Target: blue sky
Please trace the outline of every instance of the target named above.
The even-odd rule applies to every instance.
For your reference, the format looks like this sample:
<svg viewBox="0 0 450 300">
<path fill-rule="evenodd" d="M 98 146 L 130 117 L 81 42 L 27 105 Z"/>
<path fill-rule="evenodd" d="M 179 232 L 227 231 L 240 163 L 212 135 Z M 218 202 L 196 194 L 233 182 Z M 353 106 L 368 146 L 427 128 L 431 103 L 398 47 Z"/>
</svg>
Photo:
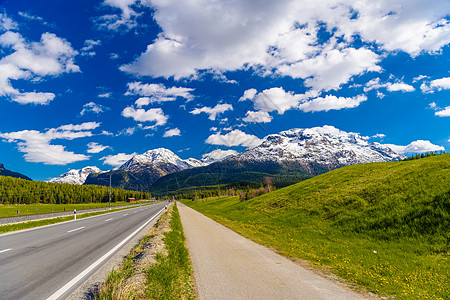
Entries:
<svg viewBox="0 0 450 300">
<path fill-rule="evenodd" d="M 359 1 L 294 1 L 228 0 L 218 1 L 142 0 L 60 1 L 2 0 L 0 5 L 0 161 L 9 169 L 23 173 L 37 180 L 46 180 L 72 169 L 92 165 L 107 170 L 119 165 L 134 154 L 161 147 L 168 148 L 183 158 L 199 158 L 213 151 L 218 156 L 242 151 L 257 144 L 266 135 L 289 129 L 331 125 L 345 131 L 358 133 L 370 141 L 389 144 L 399 152 L 408 153 L 450 149 L 450 2 L 445 0 Z"/>
</svg>

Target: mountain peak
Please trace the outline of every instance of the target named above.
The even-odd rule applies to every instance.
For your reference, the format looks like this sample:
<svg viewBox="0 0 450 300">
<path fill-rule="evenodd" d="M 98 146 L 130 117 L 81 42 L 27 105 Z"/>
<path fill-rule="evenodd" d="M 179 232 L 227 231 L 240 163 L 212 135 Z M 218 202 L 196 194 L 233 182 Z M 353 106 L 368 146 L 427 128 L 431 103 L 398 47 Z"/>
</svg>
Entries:
<svg viewBox="0 0 450 300">
<path fill-rule="evenodd" d="M 58 177 L 48 180 L 48 182 L 55 183 L 65 183 L 72 184 L 81 185 L 85 182 L 87 177 L 91 174 L 98 173 L 104 173 L 104 171 L 100 170 L 98 167 L 94 166 L 88 166 L 81 169 L 72 169 Z"/>
<path fill-rule="evenodd" d="M 236 156 L 234 159 L 240 160 L 271 161 L 279 162 L 284 161 L 298 161 L 306 164 L 317 163 L 330 166 L 330 168 L 334 168 L 347 165 L 372 162 L 379 162 L 397 160 L 402 160 L 405 156 L 396 152 L 388 146 L 378 143 L 371 143 L 357 133 L 347 132 L 338 129 L 333 126 L 325 125 L 326 126 L 301 129 L 297 128 L 284 131 L 266 136 L 260 146 L 256 147 Z"/>
</svg>

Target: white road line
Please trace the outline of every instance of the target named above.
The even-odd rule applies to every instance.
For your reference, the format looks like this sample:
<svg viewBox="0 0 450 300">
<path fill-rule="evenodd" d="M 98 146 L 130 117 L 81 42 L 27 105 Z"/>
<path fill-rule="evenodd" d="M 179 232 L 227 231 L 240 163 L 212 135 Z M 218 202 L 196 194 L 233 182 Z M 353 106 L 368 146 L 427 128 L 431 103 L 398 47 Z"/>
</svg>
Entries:
<svg viewBox="0 0 450 300">
<path fill-rule="evenodd" d="M 147 225 L 159 214 L 165 209 L 163 208 L 147 221 L 136 230 L 118 244 L 112 249 L 87 268 L 74 278 L 62 287 L 46 300 L 55 300 L 59 298 L 90 272 L 99 265 L 117 250 L 127 242 L 135 235 Z"/>
<path fill-rule="evenodd" d="M 69 233 L 79 230 L 86 228 L 84 227 L 80 227 L 72 230 L 67 231 L 67 233 Z"/>
<path fill-rule="evenodd" d="M 104 221 L 106 222 L 114 219 L 112 218 L 110 218 L 108 219 Z"/>
<path fill-rule="evenodd" d="M 12 250 L 10 247 L 9 249 L 1 250 L 0 253 L 6 252 Z"/>
<path fill-rule="evenodd" d="M 127 216 L 129 214 L 125 214 L 122 216 Z"/>
</svg>

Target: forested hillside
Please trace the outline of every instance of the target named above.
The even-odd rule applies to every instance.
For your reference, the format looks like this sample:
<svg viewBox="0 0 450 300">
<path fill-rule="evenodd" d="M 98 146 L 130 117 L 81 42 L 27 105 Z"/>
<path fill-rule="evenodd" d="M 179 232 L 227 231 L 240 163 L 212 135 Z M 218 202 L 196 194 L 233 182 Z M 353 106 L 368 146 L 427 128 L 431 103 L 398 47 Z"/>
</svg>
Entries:
<svg viewBox="0 0 450 300">
<path fill-rule="evenodd" d="M 52 183 L 24 180 L 24 179 L 2 176 L 0 176 L 0 204 L 20 204 L 43 203 L 54 203 L 58 204 L 98 202 L 109 202 L 109 187 L 90 185 L 83 186 L 67 184 Z M 129 198 L 147 199 L 151 196 L 147 193 L 117 189 L 113 188 L 111 194 L 111 201 L 125 201 Z"/>
</svg>

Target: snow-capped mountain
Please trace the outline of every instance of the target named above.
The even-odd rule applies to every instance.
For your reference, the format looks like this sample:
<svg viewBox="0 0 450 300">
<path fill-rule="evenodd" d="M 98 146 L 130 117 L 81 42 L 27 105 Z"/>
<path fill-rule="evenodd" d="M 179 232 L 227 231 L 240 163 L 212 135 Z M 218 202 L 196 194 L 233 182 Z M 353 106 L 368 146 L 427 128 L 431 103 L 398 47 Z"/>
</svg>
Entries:
<svg viewBox="0 0 450 300">
<path fill-rule="evenodd" d="M 71 184 L 80 185 L 84 184 L 87 178 L 90 174 L 105 173 L 97 167 L 93 166 L 89 166 L 78 170 L 74 169 L 71 170 L 59 176 L 59 177 L 48 180 L 48 182 L 55 183 L 66 183 Z"/>
<path fill-rule="evenodd" d="M 306 129 L 293 129 L 266 136 L 260 145 L 244 152 L 222 160 L 212 163 L 205 167 L 190 169 L 170 174 L 160 179 L 152 185 L 155 190 L 177 190 L 198 185 L 211 186 L 227 184 L 252 183 L 262 184 L 268 178 L 272 178 L 272 182 L 278 186 L 285 186 L 337 168 L 349 165 L 364 163 L 393 161 L 404 159 L 404 155 L 398 153 L 385 144 L 367 142 L 369 138 L 363 137 L 358 134 L 342 131 L 332 126 L 325 126 Z"/>
<path fill-rule="evenodd" d="M 150 150 L 142 154 L 133 156 L 132 158 L 118 168 L 117 170 L 127 170 L 131 171 L 136 170 L 143 167 L 147 167 L 151 165 L 158 167 L 174 169 L 175 171 L 179 171 L 191 168 L 203 166 L 206 164 L 194 158 L 190 158 L 183 160 L 170 150 L 163 148 L 158 148 L 156 149 Z"/>
<path fill-rule="evenodd" d="M 312 163 L 324 165 L 328 166 L 332 169 L 341 166 L 373 162 L 382 162 L 400 160 L 405 158 L 405 156 L 396 152 L 386 145 L 375 142 L 371 143 L 367 141 L 368 138 L 363 137 L 356 133 L 346 132 L 338 129 L 332 126 L 325 126 L 306 129 L 292 129 L 275 134 L 272 134 L 265 137 L 260 145 L 256 147 L 229 159 L 230 160 L 263 162 L 267 161 L 278 162 L 282 162 L 295 161 L 307 164 Z"/>
</svg>

